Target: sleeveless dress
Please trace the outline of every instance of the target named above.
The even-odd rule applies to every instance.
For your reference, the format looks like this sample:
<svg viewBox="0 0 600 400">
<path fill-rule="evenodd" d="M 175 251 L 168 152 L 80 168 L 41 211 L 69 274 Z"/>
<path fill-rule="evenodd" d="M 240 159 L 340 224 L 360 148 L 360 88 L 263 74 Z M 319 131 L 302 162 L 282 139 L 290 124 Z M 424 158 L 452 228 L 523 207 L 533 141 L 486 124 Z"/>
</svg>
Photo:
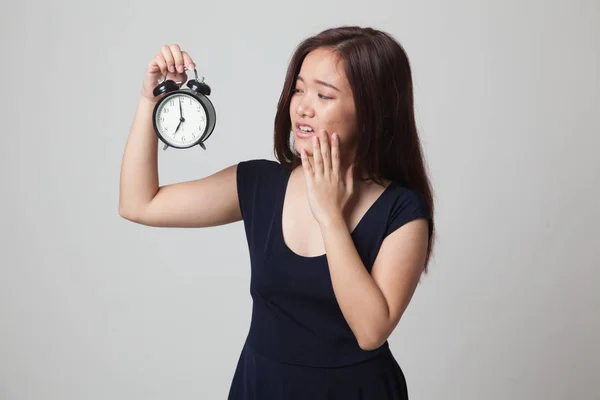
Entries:
<svg viewBox="0 0 600 400">
<path fill-rule="evenodd" d="M 250 328 L 231 383 L 228 400 L 397 400 L 409 398 L 404 374 L 391 353 L 387 340 L 379 349 L 367 351 L 360 348 L 338 305 L 332 286 L 326 255 L 307 257 L 299 255 L 287 247 L 282 235 L 282 214 L 284 198 L 291 172 L 283 168 L 279 162 L 263 159 L 241 161 L 237 168 L 237 189 L 249 251 L 251 266 L 250 290 L 253 302 Z M 431 224 L 426 205 L 417 193 L 392 182 L 368 210 L 351 235 L 363 263 L 370 272 L 383 239 L 397 228 L 416 218 L 426 218 Z"/>
</svg>

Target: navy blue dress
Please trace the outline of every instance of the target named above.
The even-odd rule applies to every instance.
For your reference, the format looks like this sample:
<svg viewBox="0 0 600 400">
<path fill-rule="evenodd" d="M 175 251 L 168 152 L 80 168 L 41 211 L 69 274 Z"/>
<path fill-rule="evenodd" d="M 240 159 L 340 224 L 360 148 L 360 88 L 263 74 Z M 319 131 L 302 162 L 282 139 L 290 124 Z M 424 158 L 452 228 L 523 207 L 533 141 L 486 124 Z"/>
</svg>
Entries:
<svg viewBox="0 0 600 400">
<path fill-rule="evenodd" d="M 408 399 L 407 388 L 403 372 L 392 355 L 387 341 L 378 349 L 367 351 L 360 348 L 337 303 L 330 277 L 326 255 L 307 257 L 299 255 L 287 247 L 282 234 L 282 213 L 284 197 L 291 172 L 283 168 L 278 162 L 269 160 L 247 160 L 237 166 L 237 189 L 249 250 L 251 265 L 251 279 L 250 290 L 253 301 L 251 325 L 232 380 L 228 400 L 367 400 Z M 366 268 L 370 271 L 382 242 L 386 236 L 410 220 L 428 217 L 426 205 L 416 193 L 393 182 L 368 210 L 351 235 Z"/>
</svg>

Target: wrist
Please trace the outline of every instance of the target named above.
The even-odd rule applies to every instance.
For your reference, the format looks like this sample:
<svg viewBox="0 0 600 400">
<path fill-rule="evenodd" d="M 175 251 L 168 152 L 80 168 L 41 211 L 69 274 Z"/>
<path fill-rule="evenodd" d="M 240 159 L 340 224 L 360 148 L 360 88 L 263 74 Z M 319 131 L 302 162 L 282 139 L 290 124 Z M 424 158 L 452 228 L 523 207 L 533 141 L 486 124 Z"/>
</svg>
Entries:
<svg viewBox="0 0 600 400">
<path fill-rule="evenodd" d="M 331 215 L 321 221 L 320 224 L 322 230 L 327 230 L 348 229 L 346 222 L 342 214 L 337 214 Z"/>
<path fill-rule="evenodd" d="M 160 97 L 156 97 L 150 98 L 142 92 L 140 92 L 139 97 L 139 102 L 154 106 L 155 105 L 157 104 L 160 99 Z"/>
</svg>

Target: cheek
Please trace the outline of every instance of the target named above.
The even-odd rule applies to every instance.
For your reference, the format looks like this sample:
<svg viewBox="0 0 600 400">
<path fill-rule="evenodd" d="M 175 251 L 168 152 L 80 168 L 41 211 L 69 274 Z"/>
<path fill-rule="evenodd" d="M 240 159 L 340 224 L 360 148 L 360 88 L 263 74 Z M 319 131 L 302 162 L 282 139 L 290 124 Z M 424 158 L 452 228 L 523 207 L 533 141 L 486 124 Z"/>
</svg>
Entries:
<svg viewBox="0 0 600 400">
<path fill-rule="evenodd" d="M 356 129 L 356 121 L 355 114 L 349 110 L 336 110 L 336 112 L 326 113 L 323 117 L 323 128 L 327 130 L 331 135 L 334 131 L 339 134 L 341 139 L 348 138 L 355 135 Z"/>
</svg>

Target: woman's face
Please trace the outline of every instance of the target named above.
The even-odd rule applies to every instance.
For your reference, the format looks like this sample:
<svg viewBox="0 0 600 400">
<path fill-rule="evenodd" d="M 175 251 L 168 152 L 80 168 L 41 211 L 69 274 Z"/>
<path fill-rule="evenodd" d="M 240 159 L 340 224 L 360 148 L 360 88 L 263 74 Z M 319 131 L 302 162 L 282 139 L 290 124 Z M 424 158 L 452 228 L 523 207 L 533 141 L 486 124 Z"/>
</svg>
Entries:
<svg viewBox="0 0 600 400">
<path fill-rule="evenodd" d="M 319 48 L 312 51 L 305 57 L 295 84 L 295 89 L 291 99 L 290 108 L 290 116 L 296 151 L 300 153 L 300 149 L 305 149 L 308 155 L 312 157 L 312 135 L 319 135 L 320 130 L 325 129 L 330 140 L 332 134 L 336 133 L 339 138 L 341 157 L 346 158 L 354 147 L 357 135 L 356 130 L 356 114 L 353 95 L 344 71 L 344 62 L 330 49 Z"/>
</svg>

